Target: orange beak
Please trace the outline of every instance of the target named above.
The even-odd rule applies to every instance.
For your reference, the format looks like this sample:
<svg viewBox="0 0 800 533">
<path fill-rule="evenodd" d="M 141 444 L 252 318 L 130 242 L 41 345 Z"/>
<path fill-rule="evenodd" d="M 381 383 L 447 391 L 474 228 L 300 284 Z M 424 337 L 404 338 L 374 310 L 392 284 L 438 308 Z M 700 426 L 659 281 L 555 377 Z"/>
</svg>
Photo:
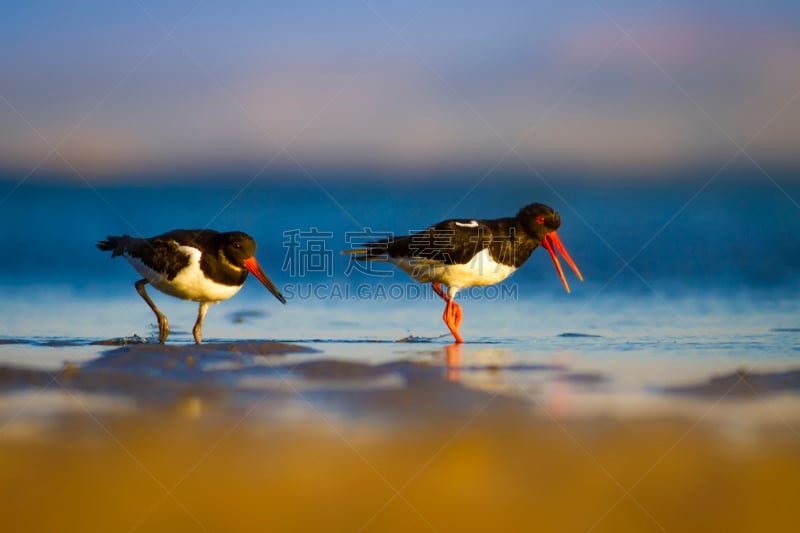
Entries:
<svg viewBox="0 0 800 533">
<path fill-rule="evenodd" d="M 563 284 L 567 292 L 570 293 L 570 289 L 567 282 L 558 258 L 555 252 L 556 249 L 563 257 L 576 274 L 579 280 L 583 282 L 583 278 L 579 270 L 571 258 L 558 237 L 555 231 L 546 234 L 542 243 L 543 247 L 549 252 Z"/>
<path fill-rule="evenodd" d="M 254 257 L 249 258 L 244 260 L 244 267 L 251 273 L 282 303 L 286 305 L 286 300 L 266 275 Z"/>
</svg>

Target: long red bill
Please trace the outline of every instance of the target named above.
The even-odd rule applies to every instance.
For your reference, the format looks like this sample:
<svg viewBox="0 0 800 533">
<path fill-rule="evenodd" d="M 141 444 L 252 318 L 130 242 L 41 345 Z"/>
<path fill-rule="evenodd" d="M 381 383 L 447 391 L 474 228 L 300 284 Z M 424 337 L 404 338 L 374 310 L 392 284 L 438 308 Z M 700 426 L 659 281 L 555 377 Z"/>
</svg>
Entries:
<svg viewBox="0 0 800 533">
<path fill-rule="evenodd" d="M 555 252 L 556 249 L 563 257 L 576 274 L 579 280 L 583 281 L 582 275 L 561 242 L 555 231 L 546 234 L 543 240 L 543 246 L 549 253 L 553 261 L 562 282 L 567 292 L 570 293 L 570 289 L 561 266 L 558 258 Z"/>
<path fill-rule="evenodd" d="M 254 257 L 249 258 L 244 260 L 244 267 L 251 273 L 282 303 L 286 305 L 286 300 L 273 283 L 268 278 Z"/>
</svg>

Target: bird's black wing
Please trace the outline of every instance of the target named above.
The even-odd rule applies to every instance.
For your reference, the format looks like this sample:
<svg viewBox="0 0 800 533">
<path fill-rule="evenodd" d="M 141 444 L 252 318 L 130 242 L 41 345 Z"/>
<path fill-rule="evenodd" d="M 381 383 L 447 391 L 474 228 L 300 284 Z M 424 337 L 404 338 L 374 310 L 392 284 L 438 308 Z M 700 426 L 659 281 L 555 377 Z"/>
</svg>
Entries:
<svg viewBox="0 0 800 533">
<path fill-rule="evenodd" d="M 149 239 L 153 241 L 157 240 L 166 242 L 171 241 L 180 246 L 190 246 L 209 249 L 214 248 L 220 233 L 214 230 L 206 229 L 194 229 L 190 230 L 182 229 L 173 230 Z"/>
<path fill-rule="evenodd" d="M 120 237 L 110 236 L 105 241 L 101 241 L 96 245 L 100 250 L 112 252 L 112 257 L 123 255 L 137 259 L 154 271 L 163 274 L 167 279 L 171 280 L 184 268 L 189 265 L 190 257 L 178 250 L 179 246 L 192 244 L 192 234 L 198 233 L 191 230 L 176 230 L 151 238 L 135 238 L 126 234 Z"/>
<path fill-rule="evenodd" d="M 467 263 L 475 254 L 488 247 L 492 239 L 492 229 L 483 221 L 464 219 L 453 219 L 440 222 L 424 230 L 389 241 L 374 243 L 372 247 L 368 247 L 371 256 L 379 255 L 388 258 L 413 258 L 443 264 L 450 264 Z"/>
</svg>

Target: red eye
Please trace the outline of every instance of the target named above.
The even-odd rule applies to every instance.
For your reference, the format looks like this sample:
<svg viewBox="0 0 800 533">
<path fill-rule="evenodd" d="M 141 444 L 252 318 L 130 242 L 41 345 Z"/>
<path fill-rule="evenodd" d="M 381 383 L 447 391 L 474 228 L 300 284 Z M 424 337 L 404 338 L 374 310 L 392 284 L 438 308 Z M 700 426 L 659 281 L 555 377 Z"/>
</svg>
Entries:
<svg viewBox="0 0 800 533">
<path fill-rule="evenodd" d="M 544 217 L 541 215 L 540 215 L 536 217 L 536 222 L 541 225 L 542 224 L 544 224 Z"/>
</svg>

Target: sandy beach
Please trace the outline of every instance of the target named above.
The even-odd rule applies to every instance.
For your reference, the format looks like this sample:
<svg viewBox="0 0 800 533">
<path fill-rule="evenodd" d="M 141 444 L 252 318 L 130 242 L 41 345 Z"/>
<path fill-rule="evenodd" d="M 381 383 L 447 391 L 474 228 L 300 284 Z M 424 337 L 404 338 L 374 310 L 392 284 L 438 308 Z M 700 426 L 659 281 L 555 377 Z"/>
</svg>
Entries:
<svg viewBox="0 0 800 533">
<path fill-rule="evenodd" d="M 460 530 L 639 531 L 794 531 L 793 499 L 800 488 L 797 419 L 780 413 L 797 413 L 798 372 L 735 374 L 658 393 L 676 408 L 634 412 L 606 407 L 599 413 L 565 407 L 579 390 L 602 390 L 604 378 L 560 365 L 531 365 L 525 369 L 475 364 L 476 347 L 420 345 L 413 356 L 378 364 L 360 363 L 326 355 L 337 347 L 246 341 L 202 345 L 82 346 L 103 354 L 86 362 L 49 369 L 3 366 L 0 370 L 0 497 L 4 503 L 4 525 L 14 531 L 84 531 L 98 528 L 125 531 L 303 530 L 356 531 Z M 547 374 L 533 392 L 470 385 L 487 375 Z M 7 340 L 2 347 L 3 355 L 32 346 Z M 65 346 L 39 346 L 55 360 Z M 362 350 L 387 350 L 382 344 L 366 343 Z"/>
</svg>

